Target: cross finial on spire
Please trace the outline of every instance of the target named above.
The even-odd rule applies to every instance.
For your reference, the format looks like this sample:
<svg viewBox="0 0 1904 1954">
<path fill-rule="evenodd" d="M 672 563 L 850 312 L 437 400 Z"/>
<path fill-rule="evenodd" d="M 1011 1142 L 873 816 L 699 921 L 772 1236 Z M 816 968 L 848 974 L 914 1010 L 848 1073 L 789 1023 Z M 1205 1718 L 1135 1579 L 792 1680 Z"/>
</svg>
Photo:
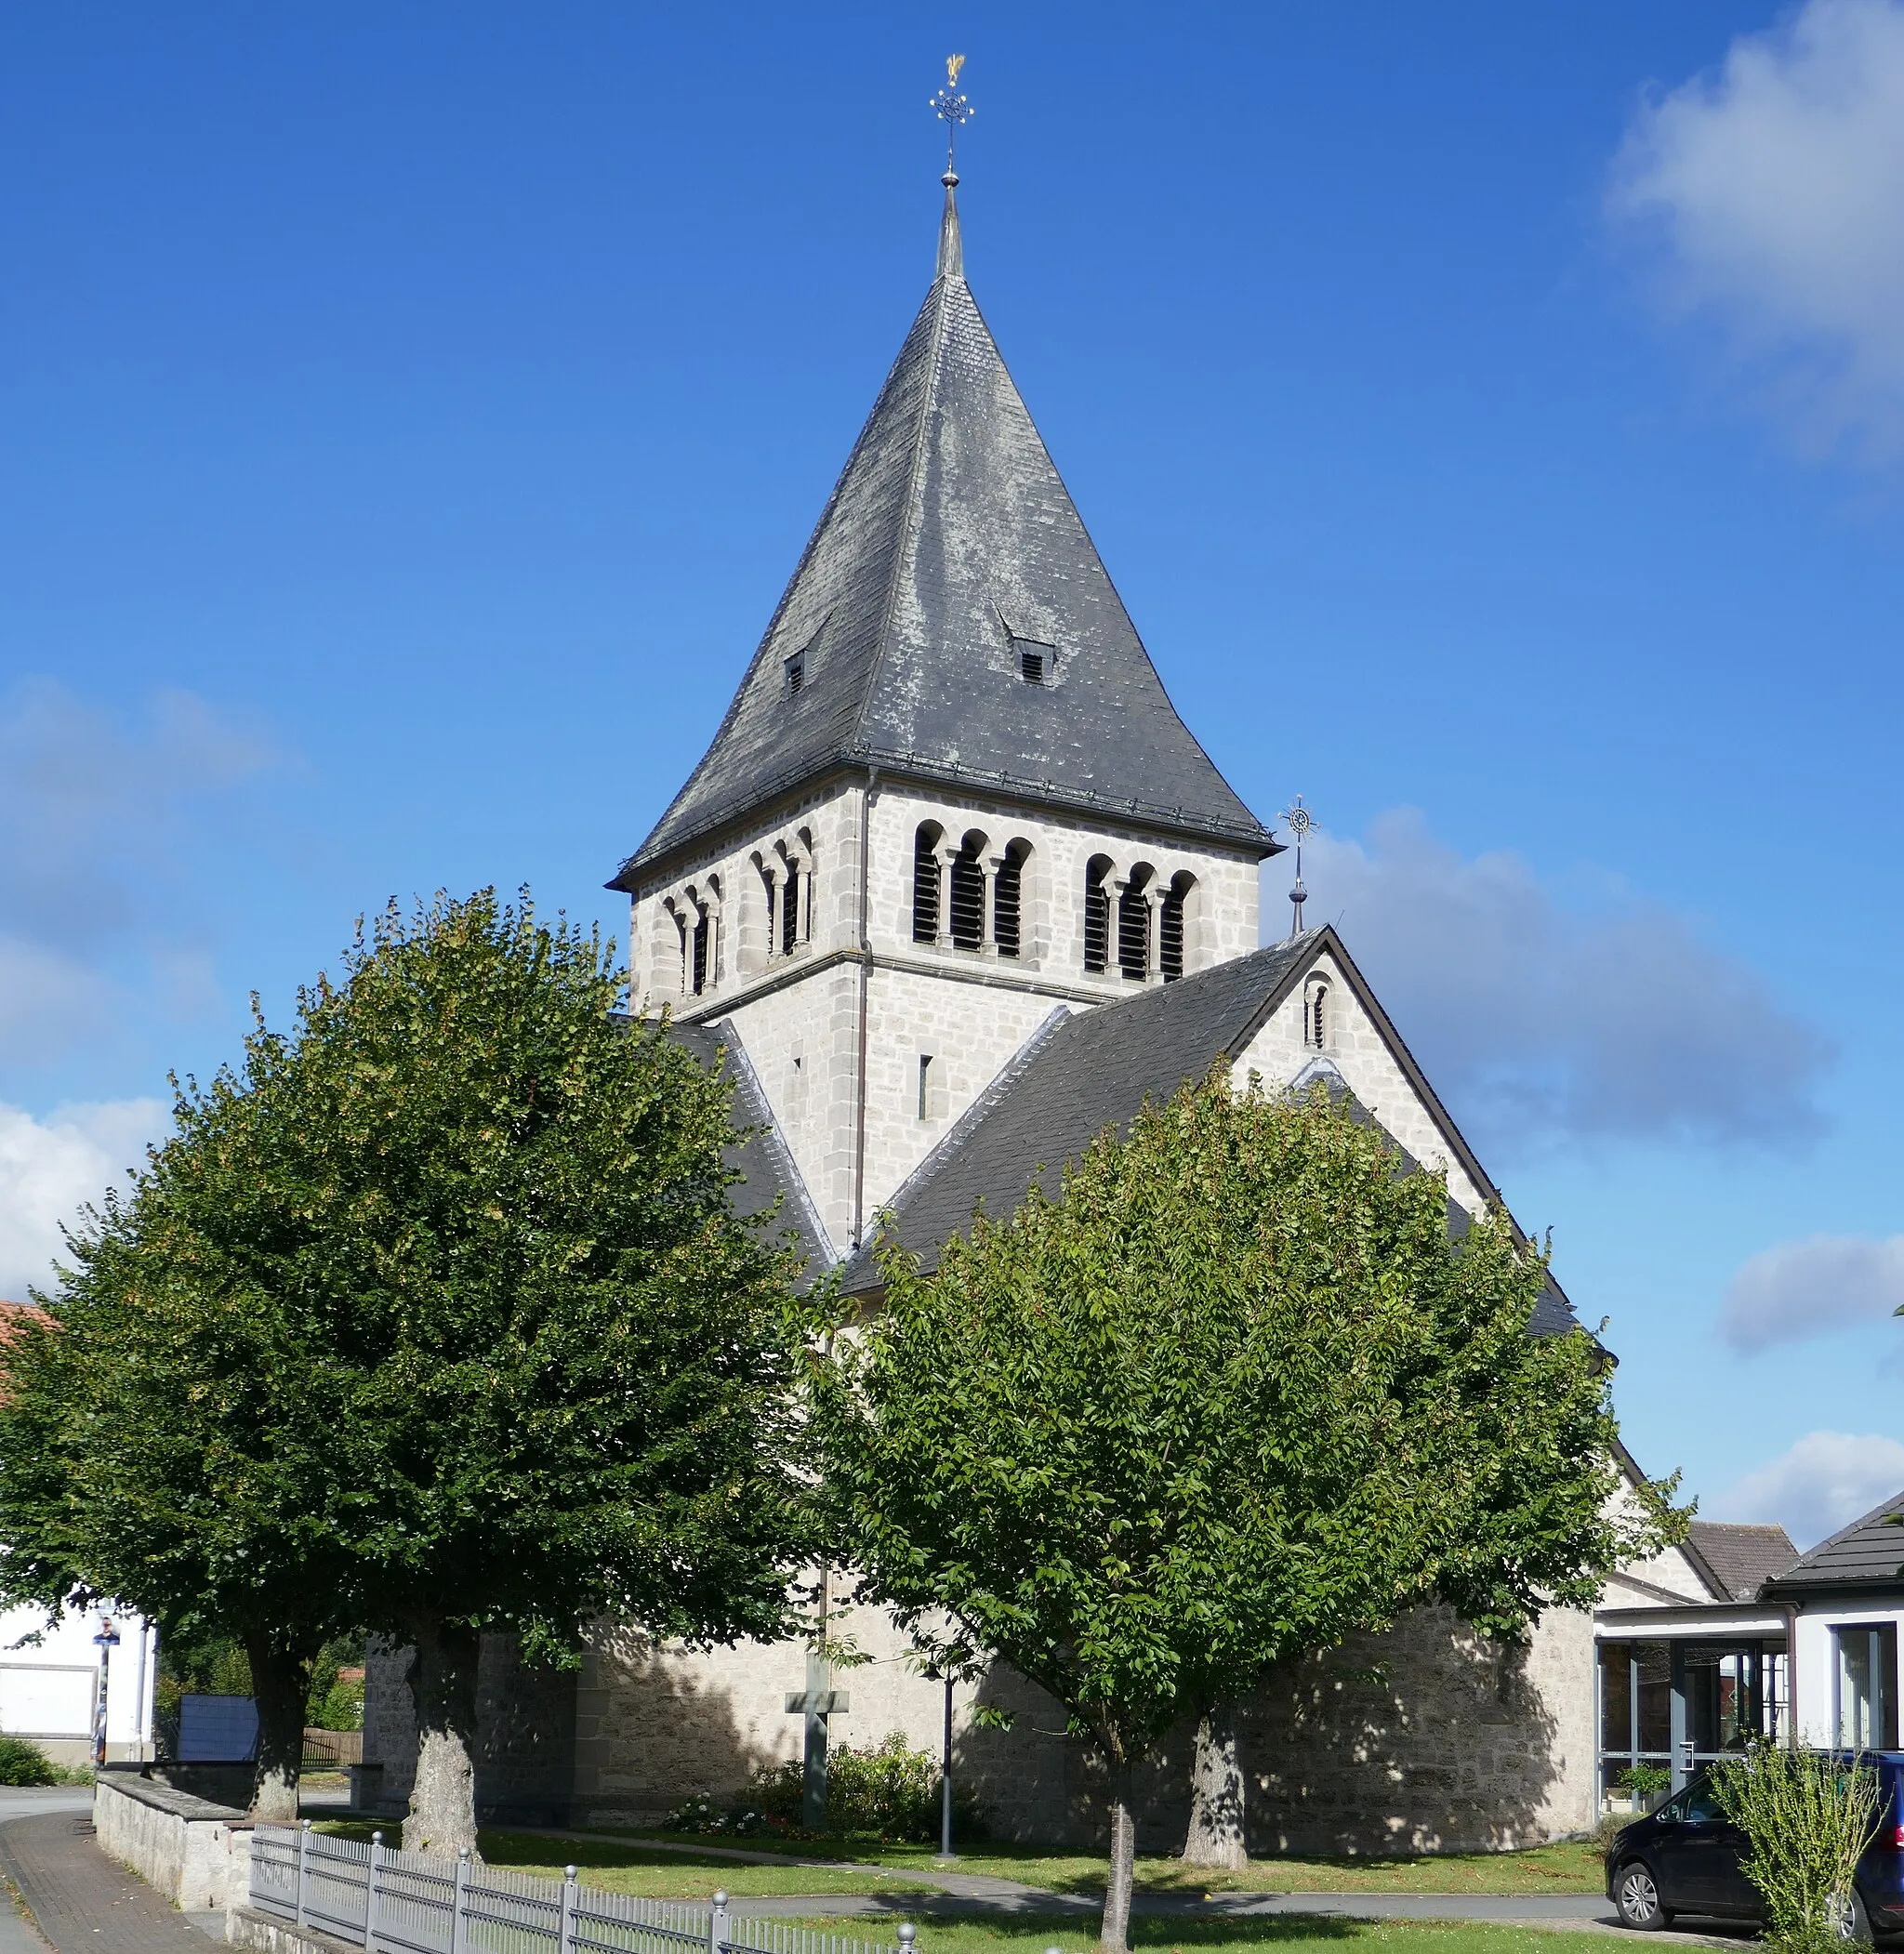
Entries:
<svg viewBox="0 0 1904 1954">
<path fill-rule="evenodd" d="M 954 192 L 959 180 L 956 171 L 956 136 L 974 112 L 964 95 L 955 92 L 959 76 L 966 59 L 961 53 L 946 58 L 947 86 L 937 92 L 929 104 L 947 125 L 947 162 L 942 180 L 946 191 L 939 247 L 937 276 L 962 278 L 962 248 Z"/>
<path fill-rule="evenodd" d="M 966 96 L 955 92 L 959 77 L 966 59 L 963 54 L 953 54 L 946 59 L 947 86 L 940 90 L 930 103 L 939 118 L 948 125 L 947 164 L 944 180 L 949 189 L 957 185 L 955 145 L 958 131 L 974 113 Z"/>
</svg>

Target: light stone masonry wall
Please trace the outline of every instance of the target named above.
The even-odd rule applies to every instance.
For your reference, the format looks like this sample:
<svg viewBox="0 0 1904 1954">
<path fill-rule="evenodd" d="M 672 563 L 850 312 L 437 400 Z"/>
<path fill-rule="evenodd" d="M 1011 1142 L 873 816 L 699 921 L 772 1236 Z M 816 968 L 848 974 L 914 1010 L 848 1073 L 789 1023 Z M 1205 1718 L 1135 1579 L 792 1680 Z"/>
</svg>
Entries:
<svg viewBox="0 0 1904 1954">
<path fill-rule="evenodd" d="M 1269 1085 L 1286 1084 L 1298 1078 L 1305 1066 L 1321 1058 L 1330 1061 L 1356 1099 L 1417 1161 L 1428 1168 L 1447 1168 L 1448 1193 L 1473 1214 L 1484 1211 L 1485 1195 L 1461 1165 L 1447 1136 L 1422 1102 L 1374 1023 L 1356 999 L 1334 957 L 1319 955 L 1240 1056 L 1235 1069 L 1239 1083 L 1253 1070 Z M 1304 1009 L 1318 980 L 1328 984 L 1323 1045 L 1319 1050 L 1306 1041 Z"/>
<path fill-rule="evenodd" d="M 1253 1852 L 1376 1853 L 1507 1849 L 1593 1828 L 1593 1622 L 1576 1610 L 1551 1610 L 1521 1649 L 1485 1641 L 1448 1609 L 1411 1613 L 1385 1634 L 1354 1636 L 1340 1648 L 1290 1664 L 1239 1710 L 1238 1730 L 1249 1784 L 1249 1838 Z M 606 1628 L 590 1640 L 575 1695 L 573 1791 L 560 1810 L 546 1775 L 530 1802 L 496 1728 L 531 1720 L 510 1702 L 507 1649 L 500 1650 L 484 1689 L 478 1799 L 485 1813 L 544 1810 L 560 1822 L 651 1823 L 698 1792 L 737 1802 L 755 1771 L 800 1756 L 804 1724 L 784 1703 L 805 1684 L 805 1646 L 798 1641 L 698 1652 Z M 955 1776 L 980 1797 L 995 1837 L 1100 1846 L 1107 1830 L 1107 1782 L 1051 1697 L 1000 1664 L 975 1685 L 955 1687 Z M 883 1613 L 859 1608 L 846 1616 L 842 1637 L 868 1660 L 835 1670 L 851 1708 L 830 1721 L 832 1744 L 871 1749 L 897 1730 L 914 1749 L 938 1754 L 944 1687 L 909 1666 L 905 1640 Z M 1175 1729 L 1136 1776 L 1140 1846 L 1144 1852 L 1180 1851 L 1187 1817 L 1191 1726 Z M 387 1729 L 381 1696 L 400 1676 L 396 1662 L 372 1660 L 368 1718 Z M 536 1715 L 547 1714 L 545 1671 L 517 1672 Z M 974 1723 L 974 1701 L 1012 1713 L 1009 1730 Z M 408 1772 L 398 1760 L 391 1780 L 407 1794 Z"/>
</svg>

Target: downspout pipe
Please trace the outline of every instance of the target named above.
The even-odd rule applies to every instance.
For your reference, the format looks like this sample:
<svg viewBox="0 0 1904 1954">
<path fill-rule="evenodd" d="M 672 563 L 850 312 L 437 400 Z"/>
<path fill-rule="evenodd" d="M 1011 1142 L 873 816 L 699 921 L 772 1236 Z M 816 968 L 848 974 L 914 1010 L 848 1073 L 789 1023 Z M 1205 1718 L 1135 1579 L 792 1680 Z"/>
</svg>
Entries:
<svg viewBox="0 0 1904 1954">
<path fill-rule="evenodd" d="M 856 1071 L 855 1154 L 853 1222 L 851 1240 L 852 1252 L 858 1253 L 864 1242 L 867 1087 L 869 1038 L 869 984 L 872 957 L 869 923 L 869 850 L 871 808 L 879 790 L 879 771 L 872 768 L 862 794 L 859 838 L 859 957 L 858 1044 Z"/>
</svg>

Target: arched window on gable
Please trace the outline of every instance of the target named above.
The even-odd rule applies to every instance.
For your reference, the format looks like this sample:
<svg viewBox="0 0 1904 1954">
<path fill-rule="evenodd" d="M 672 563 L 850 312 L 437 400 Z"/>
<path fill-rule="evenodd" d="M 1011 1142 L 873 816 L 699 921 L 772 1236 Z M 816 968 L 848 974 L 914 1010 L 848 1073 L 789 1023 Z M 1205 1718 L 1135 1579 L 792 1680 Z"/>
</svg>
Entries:
<svg viewBox="0 0 1904 1954">
<path fill-rule="evenodd" d="M 1164 982 L 1180 980 L 1184 970 L 1184 923 L 1186 902 L 1196 879 L 1185 870 L 1174 877 L 1164 897 L 1159 913 L 1158 965 Z"/>
<path fill-rule="evenodd" d="M 1329 997 L 1329 986 L 1326 981 L 1316 980 L 1309 985 L 1305 996 L 1303 1035 L 1305 1047 L 1318 1050 L 1327 1049 L 1332 1026 L 1332 1008 Z"/>
<path fill-rule="evenodd" d="M 1021 956 L 1024 867 L 1031 853 L 1030 844 L 1021 838 L 1009 844 L 996 875 L 994 895 L 994 936 L 999 956 L 1016 957 Z"/>
<path fill-rule="evenodd" d="M 1137 868 L 1118 896 L 1117 953 L 1119 972 L 1124 978 L 1141 981 L 1150 973 L 1151 905 L 1148 895 L 1149 871 Z"/>
<path fill-rule="evenodd" d="M 986 838 L 974 832 L 968 834 L 951 865 L 950 924 L 952 942 L 959 948 L 974 951 L 982 947 L 985 931 L 985 880 L 982 858 Z"/>
<path fill-rule="evenodd" d="M 913 894 L 913 941 L 931 944 L 937 941 L 940 897 L 940 867 L 937 852 L 943 830 L 934 823 L 920 824 L 916 833 Z"/>
<path fill-rule="evenodd" d="M 710 914 L 705 906 L 696 905 L 696 917 L 692 934 L 692 961 L 690 989 L 697 997 L 706 989 L 709 975 L 711 924 Z"/>
<path fill-rule="evenodd" d="M 1107 856 L 1093 856 L 1087 865 L 1083 924 L 1083 962 L 1086 971 L 1103 973 L 1108 966 L 1110 926 L 1110 894 L 1107 881 L 1114 865 Z"/>
</svg>

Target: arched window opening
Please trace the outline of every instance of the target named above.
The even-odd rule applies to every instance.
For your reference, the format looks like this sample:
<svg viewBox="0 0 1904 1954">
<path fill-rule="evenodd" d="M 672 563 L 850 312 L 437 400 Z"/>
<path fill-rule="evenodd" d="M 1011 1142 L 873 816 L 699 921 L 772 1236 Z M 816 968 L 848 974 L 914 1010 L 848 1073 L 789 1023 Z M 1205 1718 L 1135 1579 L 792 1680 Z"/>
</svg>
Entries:
<svg viewBox="0 0 1904 1954">
<path fill-rule="evenodd" d="M 1164 982 L 1177 982 L 1183 974 L 1184 919 L 1186 900 L 1195 879 L 1186 873 L 1180 873 L 1172 881 L 1164 897 L 1159 915 L 1158 964 Z"/>
<path fill-rule="evenodd" d="M 933 824 L 922 824 L 916 832 L 913 900 L 913 941 L 919 943 L 933 944 L 937 939 L 940 887 L 940 867 L 936 851 L 941 830 Z"/>
<path fill-rule="evenodd" d="M 955 946 L 968 950 L 980 949 L 984 936 L 985 896 L 985 876 L 981 858 L 984 838 L 969 834 L 951 866 L 950 912 L 951 935 Z"/>
<path fill-rule="evenodd" d="M 999 956 L 1016 957 L 1022 953 L 1022 895 L 1024 865 L 1030 852 L 1029 844 L 1020 839 L 1009 844 L 995 878 L 994 905 L 994 936 Z"/>
<path fill-rule="evenodd" d="M 685 916 L 674 909 L 670 902 L 667 912 L 676 930 L 678 940 L 678 989 L 682 994 L 689 992 L 691 978 L 691 942 L 688 925 Z"/>
<path fill-rule="evenodd" d="M 1133 878 L 1119 894 L 1117 922 L 1117 953 L 1120 974 L 1128 979 L 1143 980 L 1149 972 L 1151 907 L 1144 886 Z"/>
<path fill-rule="evenodd" d="M 781 950 L 783 955 L 790 954 L 800 943 L 800 888 L 803 878 L 797 865 L 789 864 L 784 877 L 781 914 Z"/>
<path fill-rule="evenodd" d="M 1304 1024 L 1304 1043 L 1312 1049 L 1326 1049 L 1329 1030 L 1328 1012 L 1329 986 L 1318 984 L 1311 989 L 1305 1003 Z"/>
<path fill-rule="evenodd" d="M 1102 973 L 1107 970 L 1109 946 L 1110 898 L 1107 879 L 1112 865 L 1108 858 L 1093 857 L 1088 865 L 1084 910 L 1084 967 L 1087 971 Z"/>
<path fill-rule="evenodd" d="M 693 933 L 691 987 L 694 995 L 701 995 L 707 984 L 711 926 L 709 914 L 703 910 L 698 913 Z"/>
</svg>

